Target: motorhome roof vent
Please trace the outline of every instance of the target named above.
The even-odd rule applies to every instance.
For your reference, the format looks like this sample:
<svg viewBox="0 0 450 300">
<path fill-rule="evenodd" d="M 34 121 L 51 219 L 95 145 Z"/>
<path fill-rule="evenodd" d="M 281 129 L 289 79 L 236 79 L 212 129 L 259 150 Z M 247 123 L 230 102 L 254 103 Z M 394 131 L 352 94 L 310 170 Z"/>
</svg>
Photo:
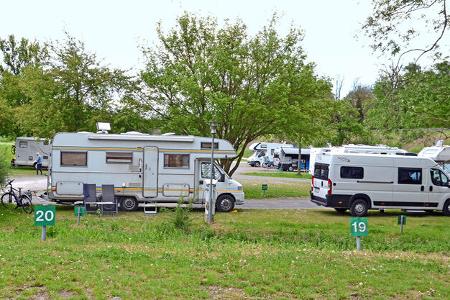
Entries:
<svg viewBox="0 0 450 300">
<path fill-rule="evenodd" d="M 87 134 L 91 133 L 93 132 L 84 131 L 80 131 L 76 133 Z"/>
<path fill-rule="evenodd" d="M 172 132 L 168 132 L 170 133 L 165 133 L 161 135 L 163 136 L 171 136 L 176 134 Z"/>
<path fill-rule="evenodd" d="M 435 146 L 439 147 L 443 147 L 444 144 L 444 140 L 440 139 L 441 140 L 437 140 Z"/>
<path fill-rule="evenodd" d="M 145 134 L 140 132 L 134 131 L 128 131 L 130 132 L 123 133 L 121 134 L 130 135 L 141 135 Z"/>
<path fill-rule="evenodd" d="M 97 129 L 97 133 L 107 134 L 111 129 L 110 123 L 98 122 L 96 124 Z"/>
</svg>

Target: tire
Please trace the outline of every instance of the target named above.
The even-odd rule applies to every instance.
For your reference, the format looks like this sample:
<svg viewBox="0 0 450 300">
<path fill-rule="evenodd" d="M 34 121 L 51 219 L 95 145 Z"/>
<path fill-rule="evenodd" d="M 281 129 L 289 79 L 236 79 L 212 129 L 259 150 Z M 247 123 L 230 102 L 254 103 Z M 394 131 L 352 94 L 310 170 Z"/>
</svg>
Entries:
<svg viewBox="0 0 450 300">
<path fill-rule="evenodd" d="M 216 210 L 220 212 L 229 212 L 233 210 L 235 205 L 235 199 L 230 195 L 222 195 L 218 197 L 216 203 Z"/>
<path fill-rule="evenodd" d="M 27 196 L 26 195 L 22 195 L 21 198 L 21 202 L 22 208 L 26 213 L 31 214 L 33 212 L 33 208 L 31 199 Z"/>
<path fill-rule="evenodd" d="M 369 206 L 366 200 L 362 199 L 357 199 L 352 202 L 350 209 L 350 211 L 351 215 L 355 217 L 361 217 L 366 216 L 369 208 Z"/>
<path fill-rule="evenodd" d="M 336 211 L 337 212 L 341 214 L 345 213 L 347 209 L 345 208 L 334 208 Z"/>
<path fill-rule="evenodd" d="M 254 166 L 256 167 L 260 167 L 260 163 L 259 162 L 255 162 Z"/>
<path fill-rule="evenodd" d="M 121 210 L 126 211 L 134 211 L 138 209 L 138 203 L 136 199 L 129 197 L 125 198 L 121 201 Z"/>
<path fill-rule="evenodd" d="M 443 211 L 443 215 L 448 216 L 450 216 L 450 199 L 446 199 L 448 200 L 444 203 Z"/>
<path fill-rule="evenodd" d="M 6 207 L 8 204 L 12 203 L 16 203 L 16 196 L 12 193 L 6 193 L 2 195 L 1 200 L 2 206 Z"/>
</svg>

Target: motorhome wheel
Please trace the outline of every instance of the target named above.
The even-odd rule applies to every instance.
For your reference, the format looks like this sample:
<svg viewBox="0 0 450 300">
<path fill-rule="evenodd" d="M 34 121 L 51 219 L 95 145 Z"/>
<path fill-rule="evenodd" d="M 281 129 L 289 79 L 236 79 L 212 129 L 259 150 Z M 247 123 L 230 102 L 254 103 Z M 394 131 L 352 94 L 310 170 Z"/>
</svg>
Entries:
<svg viewBox="0 0 450 300">
<path fill-rule="evenodd" d="M 216 210 L 218 211 L 225 212 L 229 212 L 233 210 L 235 203 L 235 202 L 234 198 L 230 195 L 223 195 L 219 196 L 216 202 Z"/>
<path fill-rule="evenodd" d="M 450 216 L 450 199 L 448 199 L 445 203 L 443 209 L 443 214 L 447 216 Z"/>
<path fill-rule="evenodd" d="M 127 211 L 133 211 L 137 209 L 138 208 L 138 204 L 136 200 L 137 199 L 131 198 L 124 198 L 122 201 L 121 205 L 121 209 Z"/>
<path fill-rule="evenodd" d="M 350 209 L 351 215 L 357 217 L 361 217 L 367 215 L 368 209 L 368 202 L 363 199 L 356 199 L 352 204 Z"/>
<path fill-rule="evenodd" d="M 260 167 L 260 163 L 259 162 L 255 162 L 255 167 Z"/>
</svg>

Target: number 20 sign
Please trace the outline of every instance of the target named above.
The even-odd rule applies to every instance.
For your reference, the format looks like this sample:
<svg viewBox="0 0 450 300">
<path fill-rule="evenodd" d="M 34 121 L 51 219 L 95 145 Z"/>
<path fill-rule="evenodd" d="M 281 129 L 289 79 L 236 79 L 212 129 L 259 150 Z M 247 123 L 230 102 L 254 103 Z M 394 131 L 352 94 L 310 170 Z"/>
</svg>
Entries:
<svg viewBox="0 0 450 300">
<path fill-rule="evenodd" d="M 352 236 L 368 236 L 368 220 L 367 218 L 363 218 L 359 217 L 357 218 L 351 218 L 350 221 L 350 228 Z"/>
<path fill-rule="evenodd" d="M 36 206 L 34 209 L 34 225 L 37 226 L 44 226 L 53 225 L 55 224 L 56 214 L 56 210 L 54 205 L 39 205 L 41 206 Z"/>
</svg>

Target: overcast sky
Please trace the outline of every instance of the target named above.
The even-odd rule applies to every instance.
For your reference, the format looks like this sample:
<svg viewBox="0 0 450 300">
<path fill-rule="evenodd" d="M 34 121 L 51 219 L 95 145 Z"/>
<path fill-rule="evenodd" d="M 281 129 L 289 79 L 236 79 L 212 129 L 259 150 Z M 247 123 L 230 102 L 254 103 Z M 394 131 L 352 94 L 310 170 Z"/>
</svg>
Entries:
<svg viewBox="0 0 450 300">
<path fill-rule="evenodd" d="M 361 36 L 361 24 L 370 13 L 370 1 L 366 0 L 315 1 L 311 0 L 284 1 L 248 0 L 167 0 L 155 1 L 133 0 L 122 1 L 90 0 L 64 1 L 60 0 L 2 1 L 0 17 L 0 36 L 4 38 L 8 34 L 44 41 L 64 38 L 64 30 L 85 42 L 88 50 L 92 51 L 107 64 L 122 68 L 143 68 L 142 56 L 139 49 L 140 45 L 151 45 L 157 42 L 155 31 L 156 23 L 161 21 L 165 29 L 173 27 L 176 17 L 187 11 L 202 15 L 214 16 L 219 20 L 240 18 L 246 23 L 251 33 L 255 33 L 264 26 L 275 11 L 281 16 L 280 33 L 285 33 L 291 24 L 304 30 L 305 36 L 304 45 L 309 61 L 316 62 L 318 74 L 332 78 L 344 78 L 343 96 L 350 90 L 355 80 L 363 84 L 372 84 L 377 77 L 377 70 L 384 61 L 372 53 L 365 37 L 355 38 L 356 34 Z"/>
</svg>

